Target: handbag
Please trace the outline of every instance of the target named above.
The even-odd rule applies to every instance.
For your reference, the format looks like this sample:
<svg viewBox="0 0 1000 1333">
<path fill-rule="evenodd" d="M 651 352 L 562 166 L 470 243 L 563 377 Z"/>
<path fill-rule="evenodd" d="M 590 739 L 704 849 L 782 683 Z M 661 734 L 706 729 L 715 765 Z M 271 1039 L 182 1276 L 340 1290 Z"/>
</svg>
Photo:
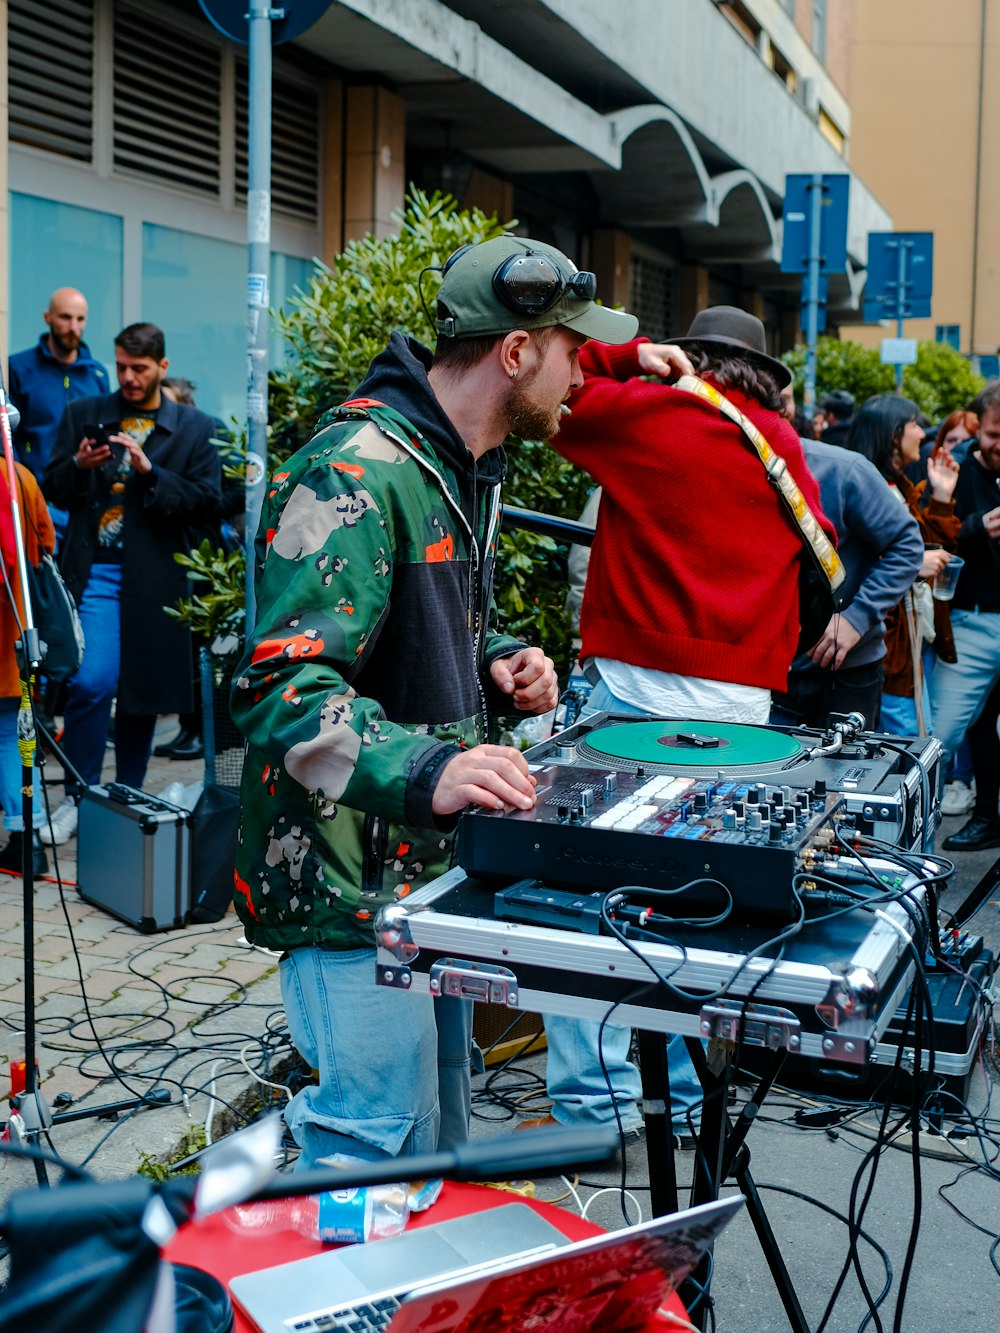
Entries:
<svg viewBox="0 0 1000 1333">
<path fill-rule="evenodd" d="M 33 618 L 41 640 L 45 646 L 42 673 L 47 679 L 58 683 L 69 679 L 81 666 L 85 646 L 84 635 L 76 604 L 52 556 L 41 548 L 38 566 L 26 560 L 26 573 Z M 21 511 L 31 524 L 37 539 L 38 533 L 23 495 L 21 487 Z"/>
<path fill-rule="evenodd" d="M 842 561 L 812 512 L 801 491 L 789 472 L 784 458 L 774 450 L 752 421 L 713 386 L 698 377 L 685 375 L 674 382 L 676 387 L 707 400 L 743 430 L 765 468 L 769 480 L 778 492 L 794 522 L 803 544 L 800 557 L 798 582 L 800 627 L 796 653 L 807 652 L 818 641 L 833 616 L 840 608 L 835 591 L 843 584 L 846 574 Z"/>
<path fill-rule="evenodd" d="M 45 644 L 42 672 L 47 679 L 57 682 L 68 680 L 81 666 L 84 650 L 84 636 L 75 601 L 65 584 L 52 556 L 43 551 L 38 566 L 27 563 L 27 578 L 34 620 L 41 640 Z"/>
</svg>

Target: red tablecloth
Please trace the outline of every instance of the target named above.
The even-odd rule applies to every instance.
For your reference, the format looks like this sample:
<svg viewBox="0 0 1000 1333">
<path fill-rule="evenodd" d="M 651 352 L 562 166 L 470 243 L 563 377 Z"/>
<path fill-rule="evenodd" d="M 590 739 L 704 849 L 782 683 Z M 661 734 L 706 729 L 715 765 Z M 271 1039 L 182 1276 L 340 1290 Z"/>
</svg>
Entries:
<svg viewBox="0 0 1000 1333">
<path fill-rule="evenodd" d="M 316 1254 L 327 1248 L 292 1231 L 283 1231 L 262 1236 L 236 1233 L 217 1216 L 184 1226 L 166 1248 L 165 1257 L 173 1262 L 193 1265 L 226 1282 L 236 1276 Z M 480 1186 L 446 1183 L 436 1204 L 426 1212 L 413 1217 L 409 1225 L 413 1227 L 479 1212 L 511 1201 L 526 1202 L 553 1223 L 572 1241 L 600 1234 L 601 1228 L 562 1208 Z M 252 1327 L 237 1308 L 235 1315 L 235 1333 L 253 1333 Z M 684 1307 L 674 1295 L 664 1306 L 673 1313 L 684 1316 Z M 663 1328 L 666 1321 L 655 1320 L 649 1327 Z"/>
</svg>

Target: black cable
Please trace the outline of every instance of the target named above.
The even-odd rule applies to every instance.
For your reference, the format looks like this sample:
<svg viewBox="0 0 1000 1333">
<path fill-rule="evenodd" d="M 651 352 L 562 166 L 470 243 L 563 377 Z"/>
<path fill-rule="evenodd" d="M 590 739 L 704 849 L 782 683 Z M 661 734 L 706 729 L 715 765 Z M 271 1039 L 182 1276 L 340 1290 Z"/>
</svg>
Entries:
<svg viewBox="0 0 1000 1333">
<path fill-rule="evenodd" d="M 755 1182 L 758 1190 L 780 1193 L 800 1200 L 819 1209 L 851 1228 L 852 1223 L 850 1218 L 831 1206 L 812 1196 L 789 1187 L 759 1182 Z M 876 1309 L 883 1303 L 891 1289 L 893 1278 L 893 1270 L 890 1255 L 865 1229 L 859 1228 L 857 1233 L 881 1258 L 885 1274 L 885 1282 L 881 1291 L 875 1299 L 874 1304 Z M 858 1333 L 862 1333 L 872 1318 L 872 1313 L 870 1309 L 859 1327 Z"/>
</svg>

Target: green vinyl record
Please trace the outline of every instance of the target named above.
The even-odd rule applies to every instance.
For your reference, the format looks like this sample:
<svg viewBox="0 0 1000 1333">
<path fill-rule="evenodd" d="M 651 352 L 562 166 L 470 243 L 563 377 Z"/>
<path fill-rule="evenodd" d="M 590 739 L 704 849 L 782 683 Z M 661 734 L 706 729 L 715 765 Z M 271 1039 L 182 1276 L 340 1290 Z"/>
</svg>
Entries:
<svg viewBox="0 0 1000 1333">
<path fill-rule="evenodd" d="M 658 720 L 615 723 L 595 728 L 582 741 L 579 752 L 589 760 L 603 761 L 617 767 L 624 763 L 686 771 L 698 769 L 767 769 L 781 766 L 803 753 L 803 746 L 794 736 L 764 727 L 714 721 Z"/>
</svg>

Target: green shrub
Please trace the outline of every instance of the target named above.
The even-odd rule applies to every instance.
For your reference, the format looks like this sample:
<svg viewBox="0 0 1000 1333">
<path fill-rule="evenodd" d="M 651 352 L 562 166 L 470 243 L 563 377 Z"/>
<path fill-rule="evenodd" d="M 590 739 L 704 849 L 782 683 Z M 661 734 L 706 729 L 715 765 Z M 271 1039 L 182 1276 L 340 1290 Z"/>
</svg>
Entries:
<svg viewBox="0 0 1000 1333">
<path fill-rule="evenodd" d="M 490 239 L 512 226 L 478 210 L 459 211 L 453 197 L 412 188 L 397 218 L 398 232 L 381 240 L 371 236 L 350 243 L 330 266 L 318 265 L 306 288 L 292 299 L 290 313 L 275 315 L 277 327 L 289 344 L 288 367 L 270 375 L 269 395 L 268 459 L 271 470 L 311 438 L 322 415 L 352 394 L 395 329 L 433 347 L 436 337 L 431 318 L 441 275 L 436 271 L 459 246 Z M 566 550 L 549 539 L 519 531 L 501 536 L 494 582 L 501 627 L 546 649 L 565 676 L 569 667 L 570 629 L 562 607 L 566 591 Z M 510 473 L 503 492 L 506 503 L 567 517 L 578 517 L 591 482 L 544 443 L 509 440 Z M 242 614 L 243 600 L 239 554 L 221 561 L 198 551 L 185 563 L 199 593 L 180 607 L 180 616 L 202 631 L 231 626 Z"/>
<path fill-rule="evenodd" d="M 937 422 L 954 410 L 965 406 L 979 392 L 985 381 L 972 368 L 963 356 L 946 344 L 922 340 L 918 343 L 916 364 L 904 368 L 902 394 L 913 399 L 932 421 Z M 895 387 L 895 366 L 881 364 L 879 351 L 851 341 L 822 336 L 817 343 L 816 379 L 816 402 L 820 403 L 825 395 L 835 389 L 843 389 L 853 394 L 859 406 L 873 394 L 893 392 Z M 783 357 L 793 373 L 793 384 L 797 399 L 801 401 L 804 389 L 805 346 L 801 344 Z"/>
</svg>

